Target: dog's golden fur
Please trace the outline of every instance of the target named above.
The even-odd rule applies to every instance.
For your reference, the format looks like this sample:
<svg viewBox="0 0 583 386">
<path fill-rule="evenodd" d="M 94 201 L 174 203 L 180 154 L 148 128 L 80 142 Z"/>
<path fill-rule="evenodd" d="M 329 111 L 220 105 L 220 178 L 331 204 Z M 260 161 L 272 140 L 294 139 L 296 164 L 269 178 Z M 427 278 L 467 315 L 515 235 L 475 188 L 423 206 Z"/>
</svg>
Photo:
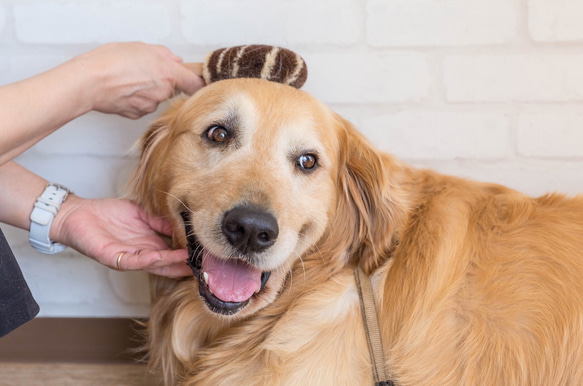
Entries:
<svg viewBox="0 0 583 386">
<path fill-rule="evenodd" d="M 399 385 L 536 385 L 583 384 L 583 197 L 569 198 L 556 194 L 533 198 L 499 185 L 474 182 L 425 170 L 417 170 L 374 148 L 348 123 L 303 91 L 261 80 L 238 79 L 214 83 L 187 100 L 177 102 L 155 122 L 144 137 L 142 158 L 133 180 L 134 198 L 151 212 L 169 218 L 174 225 L 174 247 L 186 248 L 187 240 L 181 212 L 188 210 L 194 231 L 204 247 L 229 256 L 228 246 L 215 229 L 223 212 L 242 201 L 266 208 L 277 218 L 280 234 L 275 245 L 257 259 L 257 267 L 274 271 L 264 290 L 253 296 L 246 308 L 231 316 L 220 316 L 208 310 L 198 293 L 198 282 L 190 278 L 177 282 L 156 277 L 148 340 L 151 365 L 168 384 L 207 385 L 366 385 L 373 384 L 370 358 L 351 267 L 359 263 L 371 277 L 376 300 L 388 374 Z M 205 129 L 218 123 L 234 127 L 237 135 L 231 144 L 218 147 L 204 141 Z M 293 160 L 307 151 L 317 154 L 319 167 L 311 173 L 299 171 Z"/>
</svg>

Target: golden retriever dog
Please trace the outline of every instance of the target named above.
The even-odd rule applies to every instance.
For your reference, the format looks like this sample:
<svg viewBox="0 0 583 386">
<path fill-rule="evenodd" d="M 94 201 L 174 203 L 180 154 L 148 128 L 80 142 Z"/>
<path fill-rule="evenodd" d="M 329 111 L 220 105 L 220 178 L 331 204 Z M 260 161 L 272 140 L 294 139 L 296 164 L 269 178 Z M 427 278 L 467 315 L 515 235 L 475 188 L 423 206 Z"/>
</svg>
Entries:
<svg viewBox="0 0 583 386">
<path fill-rule="evenodd" d="M 236 79 L 215 82 L 187 99 L 176 101 L 150 128 L 142 140 L 142 156 L 132 181 L 134 199 L 150 212 L 168 218 L 174 226 L 173 247 L 188 249 L 194 276 L 177 281 L 155 277 L 147 346 L 151 368 L 169 385 L 374 385 L 369 351 L 353 270 L 358 264 L 371 277 L 388 377 L 398 385 L 583 385 L 583 196 L 568 198 L 556 193 L 534 198 L 496 184 L 476 182 L 414 168 L 374 148 L 353 126 L 306 92 L 277 83 L 256 79 Z"/>
</svg>

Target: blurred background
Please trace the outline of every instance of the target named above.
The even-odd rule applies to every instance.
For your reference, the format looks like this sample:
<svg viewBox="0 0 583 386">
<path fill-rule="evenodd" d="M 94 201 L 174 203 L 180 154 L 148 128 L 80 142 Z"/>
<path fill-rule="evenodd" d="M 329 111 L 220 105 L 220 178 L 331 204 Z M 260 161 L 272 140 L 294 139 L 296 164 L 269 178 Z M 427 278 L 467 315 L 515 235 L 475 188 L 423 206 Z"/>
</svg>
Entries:
<svg viewBox="0 0 583 386">
<path fill-rule="evenodd" d="M 583 191 L 583 3 L 579 0 L 159 0 L 25 1 L 0 1 L 0 84 L 8 84 L 44 71 L 101 44 L 113 41 L 140 41 L 165 45 L 188 61 L 202 61 L 206 53 L 220 47 L 256 43 L 281 45 L 302 54 L 309 67 L 306 89 L 355 124 L 377 146 L 414 165 L 473 179 L 503 183 L 533 196 L 556 190 L 572 195 Z M 145 317 L 148 313 L 148 282 L 146 274 L 114 272 L 70 250 L 56 256 L 38 254 L 28 245 L 27 232 L 2 225 L 44 317 Z M 158 113 L 133 121 L 115 116 L 92 113 L 70 123 L 16 160 L 49 180 L 69 186 L 77 195 L 92 198 L 120 195 L 138 158 L 129 150 Z"/>
</svg>

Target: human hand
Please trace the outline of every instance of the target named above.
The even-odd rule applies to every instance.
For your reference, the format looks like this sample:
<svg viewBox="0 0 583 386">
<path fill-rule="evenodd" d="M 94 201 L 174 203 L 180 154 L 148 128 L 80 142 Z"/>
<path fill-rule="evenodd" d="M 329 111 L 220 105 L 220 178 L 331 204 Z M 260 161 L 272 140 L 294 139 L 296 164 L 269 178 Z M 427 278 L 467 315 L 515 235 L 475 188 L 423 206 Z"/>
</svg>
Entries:
<svg viewBox="0 0 583 386">
<path fill-rule="evenodd" d="M 147 215 L 138 205 L 126 199 L 99 199 L 95 200 L 83 199 L 71 194 L 61 207 L 52 224 L 49 237 L 53 240 L 69 246 L 81 253 L 90 257 L 102 264 L 114 269 L 129 270 L 142 270 L 155 274 L 175 278 L 190 276 L 191 271 L 186 264 L 188 254 L 186 250 L 170 250 L 159 234 L 170 235 L 171 227 L 164 219 Z M 123 251 L 123 255 L 119 260 L 118 268 L 118 257 Z"/>
<path fill-rule="evenodd" d="M 129 43 L 111 43 L 103 45 L 68 62 L 70 66 L 80 65 L 73 71 L 81 71 L 90 76 L 89 93 L 91 109 L 101 112 L 115 114 L 134 119 L 155 111 L 159 103 L 180 92 L 191 95 L 205 85 L 202 76 L 202 66 L 194 64 L 184 65 L 180 57 L 173 54 L 168 48 L 158 45 L 153 45 L 137 42 Z"/>
</svg>

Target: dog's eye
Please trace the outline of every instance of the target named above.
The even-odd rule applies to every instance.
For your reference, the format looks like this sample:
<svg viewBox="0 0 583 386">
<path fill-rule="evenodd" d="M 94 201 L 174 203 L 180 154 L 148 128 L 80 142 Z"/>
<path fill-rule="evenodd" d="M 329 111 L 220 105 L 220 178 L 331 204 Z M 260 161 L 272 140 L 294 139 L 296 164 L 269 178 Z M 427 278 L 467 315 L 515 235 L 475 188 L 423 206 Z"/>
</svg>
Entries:
<svg viewBox="0 0 583 386">
<path fill-rule="evenodd" d="M 296 166 L 302 170 L 308 172 L 314 170 L 314 169 L 317 165 L 317 156 L 313 154 L 304 154 L 299 157 L 298 158 L 296 162 Z"/>
<path fill-rule="evenodd" d="M 219 126 L 211 126 L 207 131 L 207 137 L 210 141 L 220 143 L 225 143 L 229 141 L 230 139 L 230 134 L 228 130 L 223 127 Z"/>
</svg>

